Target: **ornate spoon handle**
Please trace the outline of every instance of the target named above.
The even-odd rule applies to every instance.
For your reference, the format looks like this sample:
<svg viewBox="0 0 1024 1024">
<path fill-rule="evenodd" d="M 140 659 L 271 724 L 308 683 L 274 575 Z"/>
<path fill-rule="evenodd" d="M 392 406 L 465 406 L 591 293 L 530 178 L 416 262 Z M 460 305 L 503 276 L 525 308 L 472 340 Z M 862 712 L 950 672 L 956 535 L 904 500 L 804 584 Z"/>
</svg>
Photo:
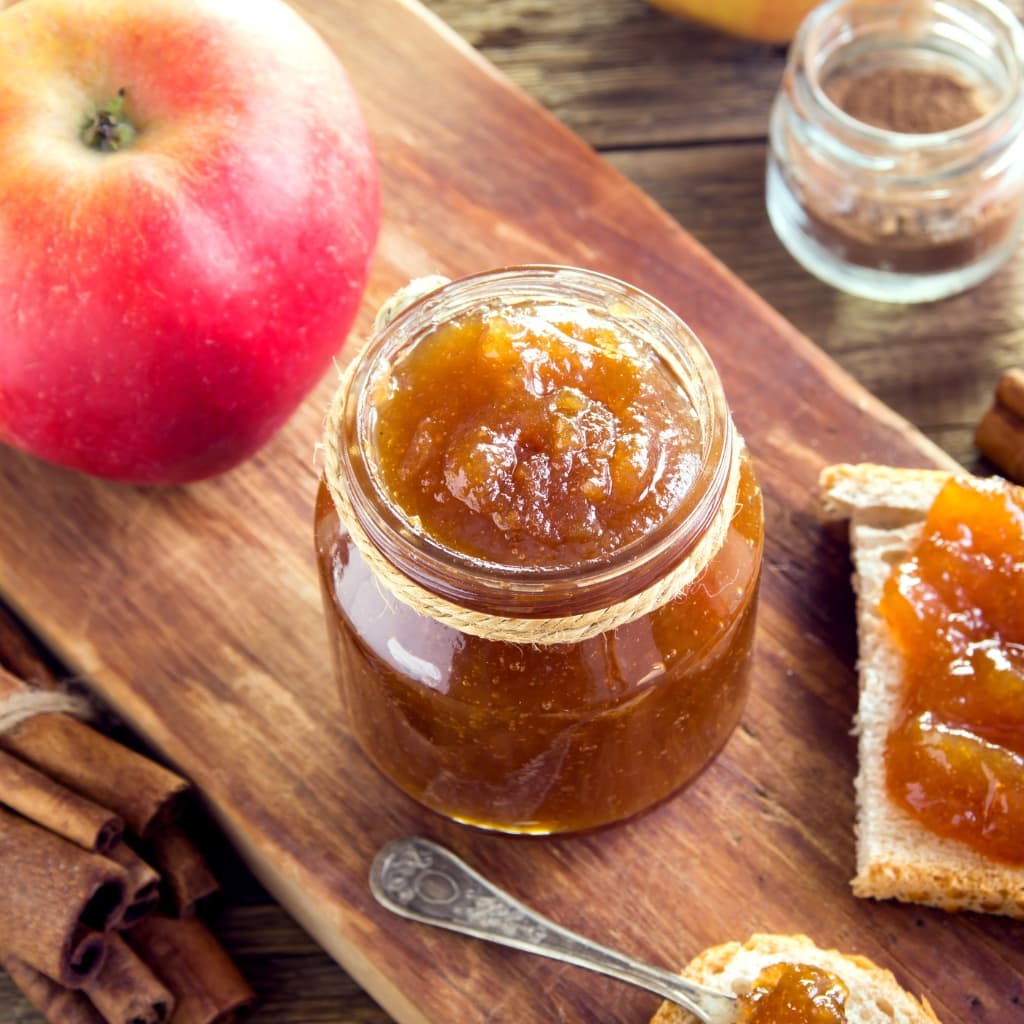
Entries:
<svg viewBox="0 0 1024 1024">
<path fill-rule="evenodd" d="M 370 876 L 370 889 L 381 904 L 398 915 L 583 967 L 622 980 L 673 1001 L 708 1024 L 736 1024 L 736 999 L 688 981 L 675 974 L 646 965 L 561 928 L 496 887 L 443 847 L 416 836 L 389 842 L 375 857 Z"/>
</svg>

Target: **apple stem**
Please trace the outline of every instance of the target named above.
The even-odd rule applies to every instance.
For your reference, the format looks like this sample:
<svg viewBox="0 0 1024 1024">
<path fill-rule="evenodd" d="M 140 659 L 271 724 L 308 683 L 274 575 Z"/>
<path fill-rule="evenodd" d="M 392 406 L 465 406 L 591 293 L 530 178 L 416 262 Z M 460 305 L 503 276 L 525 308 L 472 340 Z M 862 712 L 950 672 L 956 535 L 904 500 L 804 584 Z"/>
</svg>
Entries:
<svg viewBox="0 0 1024 1024">
<path fill-rule="evenodd" d="M 104 106 L 96 108 L 88 117 L 81 131 L 81 137 L 86 146 L 101 152 L 115 152 L 129 146 L 136 136 L 136 129 L 124 112 L 126 90 L 121 88 L 114 99 Z"/>
</svg>

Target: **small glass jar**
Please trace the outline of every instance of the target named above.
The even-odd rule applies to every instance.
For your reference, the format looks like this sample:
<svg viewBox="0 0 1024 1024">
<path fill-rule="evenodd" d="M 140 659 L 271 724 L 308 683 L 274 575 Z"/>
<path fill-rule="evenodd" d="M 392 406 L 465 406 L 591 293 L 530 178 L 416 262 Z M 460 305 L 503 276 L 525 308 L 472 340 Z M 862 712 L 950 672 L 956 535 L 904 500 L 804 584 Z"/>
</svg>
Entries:
<svg viewBox="0 0 1024 1024">
<path fill-rule="evenodd" d="M 1024 32 L 1017 18 L 998 0 L 909 0 L 881 3 L 876 0 L 826 0 L 805 19 L 793 43 L 783 82 L 772 111 L 767 179 L 767 211 L 776 234 L 798 262 L 822 280 L 844 291 L 877 300 L 908 303 L 939 299 L 978 284 L 1006 260 L 1018 242 L 1024 207 Z M 895 68 L 943 77 L 971 96 L 978 115 L 947 130 L 891 128 L 848 112 L 832 99 L 841 76 L 892 74 Z M 929 100 L 923 89 L 914 102 Z"/>
<path fill-rule="evenodd" d="M 761 497 L 746 450 L 733 427 L 716 372 L 697 338 L 675 314 L 639 290 L 595 272 L 555 267 L 523 267 L 477 275 L 442 287 L 404 309 L 356 357 L 325 442 L 336 451 L 317 496 L 315 539 L 333 659 L 354 735 L 384 775 L 421 803 L 453 819 L 493 830 L 539 834 L 592 828 L 631 816 L 676 791 L 710 763 L 738 722 L 747 692 L 763 534 Z M 378 398 L 391 388 L 392 370 L 439 328 L 473 312 L 516 308 L 526 303 L 584 310 L 586 316 L 638 340 L 696 414 L 699 453 L 692 485 L 667 520 L 597 563 L 552 568 L 482 559 L 439 542 L 392 500 L 382 476 L 380 447 L 373 442 Z M 564 629 L 577 615 L 601 621 L 579 638 L 552 642 L 493 639 L 488 622 Z M 415 608 L 396 592 L 394 575 L 430 599 L 437 597 L 476 618 L 464 628 Z M 670 574 L 683 572 L 695 557 L 703 559 L 701 572 L 673 597 L 645 611 L 643 603 Z M 610 629 L 602 618 L 636 599 L 640 613 Z"/>
</svg>

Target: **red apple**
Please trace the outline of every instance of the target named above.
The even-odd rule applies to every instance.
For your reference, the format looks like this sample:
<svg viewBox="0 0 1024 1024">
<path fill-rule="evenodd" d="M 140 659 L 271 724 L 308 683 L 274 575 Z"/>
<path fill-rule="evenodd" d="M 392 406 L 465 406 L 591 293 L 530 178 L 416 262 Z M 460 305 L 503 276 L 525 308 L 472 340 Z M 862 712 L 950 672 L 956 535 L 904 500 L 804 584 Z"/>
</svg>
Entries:
<svg viewBox="0 0 1024 1024">
<path fill-rule="evenodd" d="M 379 225 L 377 168 L 363 119 L 343 68 L 315 32 L 280 0 L 23 0 L 0 13 L 0 439 L 55 463 L 106 477 L 140 483 L 176 483 L 204 477 L 232 467 L 266 442 L 312 388 L 342 344 L 357 311 Z"/>
</svg>

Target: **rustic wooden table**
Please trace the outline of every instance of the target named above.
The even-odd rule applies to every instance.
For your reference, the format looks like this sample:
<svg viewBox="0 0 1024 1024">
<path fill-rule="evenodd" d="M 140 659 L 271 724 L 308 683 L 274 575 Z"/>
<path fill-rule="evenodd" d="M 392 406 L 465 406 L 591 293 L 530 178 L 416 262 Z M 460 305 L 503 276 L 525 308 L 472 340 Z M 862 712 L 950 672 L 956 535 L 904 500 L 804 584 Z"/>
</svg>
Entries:
<svg viewBox="0 0 1024 1024">
<path fill-rule="evenodd" d="M 768 112 L 783 69 L 785 50 L 742 42 L 669 18 L 638 0 L 489 0 L 427 0 L 436 14 L 658 201 L 723 262 L 861 382 L 969 468 L 981 466 L 972 443 L 973 427 L 989 401 L 995 380 L 1005 367 L 1024 364 L 1024 251 L 987 283 L 965 295 L 933 305 L 901 308 L 843 296 L 807 275 L 785 252 L 772 234 L 764 209 L 763 186 Z M 270 900 L 212 830 L 208 840 L 226 895 L 213 917 L 214 927 L 261 995 L 252 1022 L 383 1022 L 390 1019 Z M 6 980 L 0 976 L 0 1024 L 28 1024 L 39 1019 Z M 1017 14 L 1024 13 L 1024 0 L 1013 0 Z"/>
</svg>

